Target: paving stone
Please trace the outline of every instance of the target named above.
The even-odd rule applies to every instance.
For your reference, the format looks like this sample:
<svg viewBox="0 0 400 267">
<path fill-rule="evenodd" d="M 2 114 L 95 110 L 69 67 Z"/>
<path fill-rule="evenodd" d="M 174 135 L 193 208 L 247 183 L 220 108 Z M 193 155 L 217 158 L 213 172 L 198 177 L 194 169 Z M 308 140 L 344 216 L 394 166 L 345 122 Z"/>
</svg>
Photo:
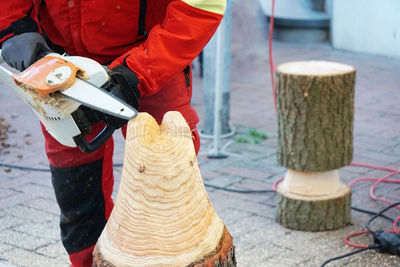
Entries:
<svg viewBox="0 0 400 267">
<path fill-rule="evenodd" d="M 286 251 L 281 254 L 279 254 L 267 259 L 266 258 L 264 262 L 264 266 L 268 266 L 289 267 L 296 267 L 300 266 L 302 267 L 315 266 L 319 266 L 318 264 L 312 265 L 310 261 L 314 258 L 310 255 L 305 256 L 303 255 L 299 255 L 294 251 Z"/>
<path fill-rule="evenodd" d="M 237 164 L 240 160 L 240 158 L 236 158 L 230 157 L 232 158 L 224 159 L 205 159 L 204 161 L 198 160 L 200 168 L 203 169 L 203 168 L 208 170 L 211 171 L 219 171 L 219 169 L 220 169 L 227 166 Z"/>
<path fill-rule="evenodd" d="M 367 153 L 363 153 L 362 155 L 358 155 L 358 161 L 363 162 L 368 162 L 372 164 L 379 165 L 389 165 L 389 166 L 398 160 L 398 159 L 396 156 L 392 155 L 388 155 L 381 152 L 370 151 Z"/>
<path fill-rule="evenodd" d="M 9 245 L 11 245 L 18 248 L 23 248 L 28 250 L 32 250 L 47 244 L 50 243 L 48 240 L 43 239 L 34 237 L 27 234 L 18 232 L 8 229 L 0 231 L 0 240 L 5 243 Z"/>
<path fill-rule="evenodd" d="M 232 208 L 227 208 L 218 213 L 219 215 L 226 225 L 230 225 L 236 223 L 236 222 L 241 220 L 244 218 L 252 216 L 252 213 Z"/>
<path fill-rule="evenodd" d="M 266 217 L 273 216 L 274 211 L 272 211 L 270 206 L 251 201 L 247 201 L 239 197 L 243 197 L 243 195 L 221 191 L 215 191 L 213 192 L 209 192 L 209 196 L 212 203 L 215 208 L 218 212 L 228 208 L 234 208 L 245 211 L 260 215 Z"/>
<path fill-rule="evenodd" d="M 260 181 L 255 179 L 247 178 L 248 179 L 244 179 L 236 183 L 229 187 L 232 188 L 244 190 L 252 190 L 256 191 L 263 190 L 272 190 L 272 183 L 268 180 Z M 261 197 L 264 195 L 258 195 Z"/>
<path fill-rule="evenodd" d="M 253 216 L 241 218 L 243 219 L 238 221 L 230 225 L 230 231 L 232 235 L 237 237 L 240 238 L 243 234 L 253 232 L 258 230 L 261 228 L 268 228 L 272 224 L 272 220 L 267 218 L 256 215 L 253 215 Z"/>
<path fill-rule="evenodd" d="M 0 231 L 5 229 L 17 226 L 25 222 L 25 220 L 13 216 L 8 214 L 3 215 L 5 216 L 0 217 Z"/>
<path fill-rule="evenodd" d="M 59 217 L 51 213 L 50 213 L 33 208 L 25 206 L 20 205 L 16 205 L 16 206 L 9 208 L 5 209 L 6 213 L 26 221 L 29 221 L 37 223 L 41 223 L 54 221 L 58 221 Z"/>
<path fill-rule="evenodd" d="M 12 265 L 9 263 L 8 263 L 5 261 L 1 259 L 0 260 L 0 267 L 14 267 L 14 265 Z"/>
<path fill-rule="evenodd" d="M 378 266 L 382 267 L 384 266 L 389 267 L 396 266 L 400 266 L 400 257 L 394 255 L 390 255 L 381 253 L 374 252 L 373 250 L 368 252 L 359 254 L 347 259 L 347 263 L 346 260 L 344 260 L 338 261 L 337 264 L 345 264 L 348 266 Z"/>
<path fill-rule="evenodd" d="M 262 143 L 258 144 L 240 143 L 236 142 L 229 146 L 228 151 L 234 153 L 245 156 L 250 156 L 248 157 L 252 158 L 260 156 L 266 156 L 264 157 L 272 156 L 276 154 L 276 148 L 272 148 L 265 145 L 266 144 L 263 143 L 267 141 L 263 141 Z"/>
<path fill-rule="evenodd" d="M 219 170 L 219 172 L 229 174 L 233 176 L 240 176 L 245 178 L 249 178 L 253 179 L 262 180 L 268 177 L 269 177 L 269 175 L 263 172 L 258 171 L 246 168 L 239 168 L 231 165 L 223 168 Z"/>
<path fill-rule="evenodd" d="M 255 204 L 259 204 L 267 206 L 269 208 L 273 207 L 274 208 L 275 208 L 276 202 L 276 193 L 273 191 L 264 192 L 260 193 L 254 193 L 258 191 L 256 191 L 252 193 L 230 192 L 226 192 L 229 193 L 234 194 L 234 198 L 243 202 L 243 204 L 250 205 Z M 242 191 L 246 192 L 255 190 L 266 190 L 264 189 L 271 190 L 264 186 L 260 187 L 257 189 L 257 187 L 252 187 L 249 189 L 246 185 L 243 189 L 239 186 L 236 185 L 242 182 L 240 182 L 233 185 L 227 187 L 228 190 L 233 190 Z M 244 205 L 240 205 L 241 208 Z M 217 191 L 221 191 L 223 190 L 219 190 Z"/>
<path fill-rule="evenodd" d="M 53 189 L 47 186 L 40 185 L 32 183 L 30 183 L 19 187 L 19 191 L 20 190 L 33 196 L 38 197 L 44 197 L 50 199 L 54 199 L 55 201 L 55 194 Z"/>
<path fill-rule="evenodd" d="M 33 182 L 33 183 L 41 186 L 45 186 L 49 188 L 53 189 L 52 180 L 51 182 L 51 177 L 50 173 L 48 174 L 47 174 L 41 177 L 38 178 L 40 179 L 35 179 Z"/>
<path fill-rule="evenodd" d="M 2 199 L 0 199 L 0 209 L 5 209 L 17 206 L 18 205 L 23 205 L 26 203 L 27 203 L 33 199 L 33 198 L 32 194 L 26 193 L 15 193 L 15 194 L 6 198 Z"/>
<path fill-rule="evenodd" d="M 211 185 L 221 187 L 226 187 L 234 184 L 238 182 L 242 181 L 243 178 L 235 176 L 223 174 L 221 174 L 217 177 L 212 179 L 208 179 L 205 183 Z"/>
<path fill-rule="evenodd" d="M 6 244 L 2 242 L 0 242 L 0 253 L 2 253 L 13 248 L 14 247 L 8 244 Z"/>
<path fill-rule="evenodd" d="M 38 223 L 25 222 L 14 227 L 11 229 L 17 232 L 25 233 L 37 238 L 44 239 L 50 241 L 55 241 L 60 240 L 61 236 L 60 234 L 59 221 L 54 221 L 50 222 Z"/>
<path fill-rule="evenodd" d="M 0 187 L 6 189 L 14 189 L 15 191 L 19 191 L 18 188 L 20 186 L 29 183 L 30 181 L 23 176 L 18 176 L 20 177 L 2 177 L 0 180 Z"/>
<path fill-rule="evenodd" d="M 288 251 L 282 248 L 274 246 L 273 244 L 267 243 L 261 243 L 255 244 L 251 247 L 247 249 L 241 247 L 239 241 L 235 246 L 238 266 L 277 266 L 275 265 L 269 265 L 269 261 L 275 256 L 279 254 L 286 254 L 291 253 L 293 259 L 293 251 Z"/>
<path fill-rule="evenodd" d="M 283 243 L 280 239 L 280 235 L 285 235 L 287 231 L 278 229 L 278 232 L 275 233 L 270 230 L 264 228 L 275 228 L 273 224 L 269 224 L 264 227 L 252 232 L 243 233 L 235 239 L 235 244 L 242 248 L 244 250 L 252 250 L 255 244 L 270 244 L 278 248 L 282 248 L 292 250 L 291 248 L 288 248 L 282 245 Z M 298 240 L 294 240 L 291 242 L 295 242 L 298 244 L 302 242 L 299 238 Z"/>
<path fill-rule="evenodd" d="M 60 209 L 58 206 L 57 202 L 56 202 L 52 200 L 41 198 L 36 198 L 31 201 L 27 203 L 26 202 L 26 206 L 30 207 L 44 211 L 51 213 L 58 216 L 60 215 Z"/>
<path fill-rule="evenodd" d="M 389 200 L 393 202 L 399 201 L 400 191 L 400 187 L 398 188 L 393 188 L 393 190 L 387 191 L 385 191 L 384 196 L 385 197 Z"/>
<path fill-rule="evenodd" d="M 238 168 L 243 168 L 258 171 L 262 173 L 264 175 L 251 177 L 251 178 L 256 179 L 263 180 L 268 179 L 276 175 L 277 174 L 281 174 L 285 173 L 287 169 L 281 166 L 277 165 L 276 159 L 275 157 L 273 158 L 265 158 L 253 161 L 243 161 L 239 162 L 235 165 L 234 166 Z"/>
<path fill-rule="evenodd" d="M 44 266 L 49 267 L 53 267 L 68 266 L 68 262 L 64 260 L 64 262 L 57 258 L 52 258 L 44 256 L 39 254 L 34 251 L 23 249 L 17 248 L 13 248 L 15 249 L 10 250 L 5 253 L 0 254 L 0 256 L 9 262 L 9 263 L 14 264 L 20 267 L 42 267 Z"/>
<path fill-rule="evenodd" d="M 217 171 L 213 171 L 205 170 L 200 168 L 201 175 L 203 180 L 207 180 L 215 178 L 219 176 L 221 174 Z"/>
<path fill-rule="evenodd" d="M 0 188 L 0 199 L 4 199 L 16 194 L 17 193 L 13 190 L 8 189 Z"/>
<path fill-rule="evenodd" d="M 37 252 L 40 254 L 47 256 L 47 257 L 56 258 L 65 262 L 66 263 L 68 263 L 69 260 L 68 255 L 66 251 L 61 242 L 62 241 L 58 241 L 58 242 L 53 243 L 43 247 L 36 249 L 36 253 Z"/>
</svg>

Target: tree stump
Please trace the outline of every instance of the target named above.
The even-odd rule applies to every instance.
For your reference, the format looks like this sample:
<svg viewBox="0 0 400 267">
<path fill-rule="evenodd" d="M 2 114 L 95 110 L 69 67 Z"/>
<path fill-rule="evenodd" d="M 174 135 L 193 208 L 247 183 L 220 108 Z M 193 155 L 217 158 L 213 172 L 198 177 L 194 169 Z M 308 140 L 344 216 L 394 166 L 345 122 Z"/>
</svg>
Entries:
<svg viewBox="0 0 400 267">
<path fill-rule="evenodd" d="M 278 187 L 277 202 L 277 219 L 279 223 L 288 228 L 307 231 L 314 231 L 331 230 L 339 228 L 346 225 L 350 222 L 351 218 L 350 214 L 351 210 L 351 192 L 348 186 L 340 182 L 339 175 L 337 170 L 324 172 L 303 172 L 288 170 L 283 181 Z"/>
<path fill-rule="evenodd" d="M 333 62 L 321 61 L 305 61 L 303 62 L 291 62 L 280 65 L 277 69 L 277 76 L 278 140 L 278 147 L 277 156 L 279 164 L 289 169 L 284 180 L 278 187 L 278 195 L 277 218 L 278 222 L 285 226 L 293 229 L 314 231 L 335 229 L 350 223 L 351 192 L 349 187 L 341 182 L 336 169 L 348 165 L 352 159 L 355 69 L 351 66 Z"/>
<path fill-rule="evenodd" d="M 96 245 L 94 252 L 94 266 L 113 266 L 236 266 L 233 242 L 231 236 L 210 202 L 203 184 L 192 140 L 192 134 L 186 122 L 179 112 L 167 112 L 160 127 L 148 113 L 141 113 L 133 120 L 128 123 L 123 170 L 121 181 L 114 208 L 110 217 Z"/>
</svg>

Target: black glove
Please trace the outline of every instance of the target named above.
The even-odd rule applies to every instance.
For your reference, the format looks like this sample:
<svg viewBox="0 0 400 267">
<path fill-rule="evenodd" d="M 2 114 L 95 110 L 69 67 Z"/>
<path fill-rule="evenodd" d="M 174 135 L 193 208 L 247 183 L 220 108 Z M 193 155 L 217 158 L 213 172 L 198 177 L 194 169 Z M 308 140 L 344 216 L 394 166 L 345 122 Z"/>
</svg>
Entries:
<svg viewBox="0 0 400 267">
<path fill-rule="evenodd" d="M 20 34 L 12 37 L 3 42 L 2 49 L 2 55 L 7 64 L 12 67 L 21 71 L 23 71 L 37 60 L 39 59 L 41 53 L 42 54 L 51 52 L 51 50 L 48 46 L 43 36 L 36 32 L 28 32 L 26 33 Z"/>
<path fill-rule="evenodd" d="M 135 73 L 128 68 L 122 65 L 118 65 L 111 70 L 106 67 L 105 68 L 107 72 L 110 77 L 109 83 L 104 86 L 106 90 L 110 92 L 115 96 L 121 99 L 129 104 L 137 110 L 138 110 L 139 106 L 139 100 L 141 96 L 140 92 L 138 88 L 139 80 Z"/>
<path fill-rule="evenodd" d="M 74 141 L 81 150 L 86 153 L 90 153 L 98 149 L 101 145 L 105 143 L 115 130 L 125 125 L 128 121 L 90 108 L 82 105 L 77 110 L 71 114 L 76 122 L 78 123 L 82 134 L 74 137 Z M 139 100 L 141 96 L 138 87 L 139 81 L 136 75 L 129 68 L 119 65 L 111 70 L 104 66 L 111 79 L 102 87 L 116 97 L 126 102 L 136 109 L 139 109 Z M 89 142 L 86 140 L 85 136 L 91 131 L 92 125 L 97 123 L 106 123 L 107 126 L 103 129 L 102 133 L 97 136 L 96 138 Z"/>
</svg>

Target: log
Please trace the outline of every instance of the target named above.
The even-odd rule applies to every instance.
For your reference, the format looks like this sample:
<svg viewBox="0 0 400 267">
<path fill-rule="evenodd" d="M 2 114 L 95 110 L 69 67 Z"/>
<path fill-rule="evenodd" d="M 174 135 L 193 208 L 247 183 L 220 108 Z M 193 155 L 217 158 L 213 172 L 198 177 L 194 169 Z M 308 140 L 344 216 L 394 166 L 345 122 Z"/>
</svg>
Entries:
<svg viewBox="0 0 400 267">
<path fill-rule="evenodd" d="M 186 122 L 179 112 L 168 112 L 164 117 L 161 126 L 147 113 L 141 113 L 133 120 L 128 123 L 123 169 L 121 181 L 113 211 L 96 245 L 94 252 L 94 266 L 119 266 L 236 266 L 236 262 L 232 237 L 210 202 L 202 180 L 192 140 L 192 134 Z"/>
<path fill-rule="evenodd" d="M 301 172 L 292 170 L 288 170 L 283 181 L 278 185 L 277 192 L 277 204 L 276 217 L 278 222 L 285 227 L 297 230 L 310 231 L 315 231 L 332 230 L 340 228 L 350 223 L 351 219 L 351 192 L 350 187 L 340 182 L 338 170 L 323 172 Z"/>
<path fill-rule="evenodd" d="M 310 172 L 317 172 L 337 169 L 351 163 L 353 147 L 352 143 L 353 133 L 353 123 L 355 70 L 352 66 L 328 61 L 300 61 L 286 63 L 278 66 L 276 74 L 276 84 L 278 119 L 278 148 L 277 155 L 279 164 L 289 169 Z"/>
<path fill-rule="evenodd" d="M 337 169 L 351 163 L 353 150 L 352 140 L 353 136 L 354 92 L 355 78 L 355 69 L 351 66 L 334 62 L 322 61 L 300 61 L 282 64 L 277 69 L 277 81 L 278 137 L 278 146 L 277 157 L 279 164 L 288 168 L 285 178 L 277 189 L 277 221 L 284 226 L 293 229 L 311 231 L 332 230 L 347 225 L 351 219 L 350 213 L 351 205 L 351 191 L 349 187 L 341 182 Z"/>
</svg>

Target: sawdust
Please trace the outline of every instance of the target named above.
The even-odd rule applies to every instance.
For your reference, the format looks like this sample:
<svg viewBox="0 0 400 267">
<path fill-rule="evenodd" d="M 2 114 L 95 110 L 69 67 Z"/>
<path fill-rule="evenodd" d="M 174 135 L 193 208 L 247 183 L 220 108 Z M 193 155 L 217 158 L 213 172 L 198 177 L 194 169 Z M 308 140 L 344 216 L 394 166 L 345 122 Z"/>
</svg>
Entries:
<svg viewBox="0 0 400 267">
<path fill-rule="evenodd" d="M 4 154 L 8 154 L 10 145 L 6 140 L 8 139 L 7 133 L 11 124 L 7 123 L 3 117 L 0 117 L 0 152 L 1 152 Z"/>
<path fill-rule="evenodd" d="M 52 120 L 54 119 L 59 120 L 59 116 L 63 117 L 69 114 L 76 109 L 76 102 L 68 99 L 64 96 L 56 92 L 46 95 L 42 95 L 38 94 L 36 90 L 26 85 L 19 83 L 15 81 L 16 85 L 18 85 L 24 92 L 28 94 L 30 99 L 29 103 L 25 101 L 32 108 L 43 115 L 46 118 Z M 47 105 L 52 107 L 57 110 L 49 114 L 43 107 Z"/>
<path fill-rule="evenodd" d="M 3 117 L 0 117 L 0 141 L 3 141 L 7 139 L 8 138 L 7 133 L 10 126 L 11 125 L 7 123 Z"/>
<path fill-rule="evenodd" d="M 24 84 L 20 83 L 17 81 L 14 82 L 27 93 L 31 96 L 35 103 L 42 103 L 52 105 L 56 105 L 59 100 L 62 96 L 58 94 L 51 93 L 47 95 L 42 95 L 38 94 L 36 90 Z M 46 112 L 43 109 L 40 105 L 36 105 L 36 109 L 41 112 L 44 113 Z"/>
</svg>

